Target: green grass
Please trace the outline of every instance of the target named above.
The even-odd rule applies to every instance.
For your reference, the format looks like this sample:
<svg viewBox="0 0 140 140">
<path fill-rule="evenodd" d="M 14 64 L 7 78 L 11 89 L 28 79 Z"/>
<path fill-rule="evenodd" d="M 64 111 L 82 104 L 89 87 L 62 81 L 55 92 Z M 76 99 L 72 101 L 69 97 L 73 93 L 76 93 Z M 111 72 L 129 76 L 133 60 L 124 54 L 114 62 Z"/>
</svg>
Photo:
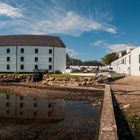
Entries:
<svg viewBox="0 0 140 140">
<path fill-rule="evenodd" d="M 68 77 L 66 78 L 75 77 L 80 77 L 78 75 L 74 75 L 66 74 L 49 74 L 49 76 L 56 77 Z"/>
<path fill-rule="evenodd" d="M 19 73 L 0 73 L 0 76 L 6 76 L 4 75 L 9 76 L 22 76 L 33 75 L 30 73 L 23 73 L 25 74 Z"/>
</svg>

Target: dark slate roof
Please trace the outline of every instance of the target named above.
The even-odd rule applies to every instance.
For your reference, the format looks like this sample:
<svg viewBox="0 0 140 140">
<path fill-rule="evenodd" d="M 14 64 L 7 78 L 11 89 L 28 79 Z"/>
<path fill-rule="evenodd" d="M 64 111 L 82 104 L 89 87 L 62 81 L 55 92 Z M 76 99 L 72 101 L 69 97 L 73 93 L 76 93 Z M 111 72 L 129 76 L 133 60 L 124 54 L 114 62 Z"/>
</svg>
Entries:
<svg viewBox="0 0 140 140">
<path fill-rule="evenodd" d="M 64 43 L 62 41 L 59 37 L 55 36 L 39 35 L 0 35 L 0 46 L 49 46 L 50 48 L 50 46 L 54 47 L 52 46 L 57 47 L 65 47 Z"/>
</svg>

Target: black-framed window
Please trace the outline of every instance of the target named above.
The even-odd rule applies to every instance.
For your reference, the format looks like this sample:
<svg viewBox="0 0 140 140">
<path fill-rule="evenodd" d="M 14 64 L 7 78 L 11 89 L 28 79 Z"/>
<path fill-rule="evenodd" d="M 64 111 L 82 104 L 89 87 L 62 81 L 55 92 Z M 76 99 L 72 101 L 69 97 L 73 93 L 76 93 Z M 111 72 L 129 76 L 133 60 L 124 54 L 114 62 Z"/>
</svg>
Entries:
<svg viewBox="0 0 140 140">
<path fill-rule="evenodd" d="M 52 62 L 52 57 L 49 57 L 49 62 Z"/>
<path fill-rule="evenodd" d="M 10 62 L 10 57 L 7 57 L 7 62 Z"/>
<path fill-rule="evenodd" d="M 49 70 L 52 70 L 52 65 L 49 65 Z"/>
<path fill-rule="evenodd" d="M 8 63 L 7 65 L 7 70 L 11 69 L 10 68 L 10 65 Z"/>
<path fill-rule="evenodd" d="M 38 62 L 38 57 L 35 57 L 35 62 Z"/>
<path fill-rule="evenodd" d="M 24 48 L 21 48 L 20 52 L 23 53 L 24 53 Z"/>
<path fill-rule="evenodd" d="M 38 53 L 38 49 L 36 47 L 35 52 L 36 53 Z"/>
<path fill-rule="evenodd" d="M 52 49 L 49 49 L 49 54 L 52 54 Z"/>
<path fill-rule="evenodd" d="M 35 65 L 34 68 L 37 69 L 38 69 L 38 65 Z"/>
<path fill-rule="evenodd" d="M 20 65 L 20 69 L 23 70 L 24 69 L 24 65 Z"/>
<path fill-rule="evenodd" d="M 7 48 L 7 53 L 10 53 L 10 48 Z"/>
<path fill-rule="evenodd" d="M 20 57 L 20 61 L 23 62 L 24 61 L 24 57 Z"/>
</svg>

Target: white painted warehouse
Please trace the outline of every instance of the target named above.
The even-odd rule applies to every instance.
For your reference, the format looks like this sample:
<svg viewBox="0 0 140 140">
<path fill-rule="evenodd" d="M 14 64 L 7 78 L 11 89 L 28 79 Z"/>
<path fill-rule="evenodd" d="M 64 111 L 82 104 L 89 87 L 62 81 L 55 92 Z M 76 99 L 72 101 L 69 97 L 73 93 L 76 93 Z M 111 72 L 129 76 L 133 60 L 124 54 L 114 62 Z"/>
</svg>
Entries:
<svg viewBox="0 0 140 140">
<path fill-rule="evenodd" d="M 32 72 L 37 69 L 38 70 L 43 71 L 54 72 L 58 70 L 62 72 L 65 72 L 66 64 L 66 48 L 64 44 L 59 37 L 42 35 L 7 35 L 3 36 L 0 36 L 0 72 Z"/>
<path fill-rule="evenodd" d="M 140 47 L 138 47 L 134 49 L 129 48 L 126 50 L 124 56 L 123 53 L 124 51 L 119 52 L 119 58 L 111 63 L 111 67 L 114 68 L 112 69 L 118 73 L 130 75 L 136 76 L 140 76 Z"/>
</svg>

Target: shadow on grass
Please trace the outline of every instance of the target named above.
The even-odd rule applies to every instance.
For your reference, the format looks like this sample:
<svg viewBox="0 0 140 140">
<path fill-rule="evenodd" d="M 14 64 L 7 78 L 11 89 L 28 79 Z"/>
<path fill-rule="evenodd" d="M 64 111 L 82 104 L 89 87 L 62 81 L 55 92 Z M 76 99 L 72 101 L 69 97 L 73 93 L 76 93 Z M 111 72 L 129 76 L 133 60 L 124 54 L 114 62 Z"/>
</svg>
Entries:
<svg viewBox="0 0 140 140">
<path fill-rule="evenodd" d="M 121 140 L 134 140 L 134 137 L 133 136 L 130 128 L 127 121 L 126 120 L 124 115 L 121 109 L 120 108 L 118 103 L 114 95 L 112 93 L 113 103 L 115 116 L 117 127 L 118 139 Z"/>
</svg>

